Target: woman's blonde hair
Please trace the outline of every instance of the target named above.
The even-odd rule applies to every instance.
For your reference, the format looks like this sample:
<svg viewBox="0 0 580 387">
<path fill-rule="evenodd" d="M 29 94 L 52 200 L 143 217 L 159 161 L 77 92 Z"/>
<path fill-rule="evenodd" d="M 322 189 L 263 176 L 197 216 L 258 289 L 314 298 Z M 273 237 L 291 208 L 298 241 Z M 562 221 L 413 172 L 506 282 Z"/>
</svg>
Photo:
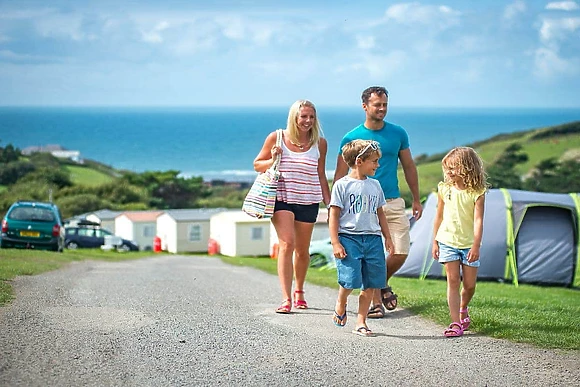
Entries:
<svg viewBox="0 0 580 387">
<path fill-rule="evenodd" d="M 356 139 L 358 140 L 353 140 L 344 145 L 341 150 L 343 159 L 347 165 L 351 168 L 355 166 L 357 158 L 362 160 L 360 161 L 364 161 L 376 154 L 380 158 L 382 155 L 378 141 L 364 140 Z"/>
<path fill-rule="evenodd" d="M 309 147 L 317 143 L 322 135 L 322 131 L 318 120 L 317 115 L 316 109 L 313 103 L 307 100 L 299 100 L 294 102 L 290 108 L 287 121 L 287 128 L 289 132 L 290 140 L 293 142 L 298 143 L 299 141 L 298 137 L 299 133 L 297 124 L 297 120 L 300 114 L 300 109 L 303 107 L 309 107 L 313 109 L 315 114 L 315 118 L 312 127 L 310 131 L 310 138 L 307 146 Z"/>
<path fill-rule="evenodd" d="M 461 177 L 466 187 L 466 189 L 478 192 L 489 188 L 489 184 L 487 182 L 487 176 L 483 165 L 483 161 L 476 151 L 472 148 L 468 147 L 456 147 L 447 153 L 442 160 L 442 166 L 445 184 L 449 185 L 453 185 L 448 176 L 447 171 L 452 170 L 457 176 Z"/>
</svg>

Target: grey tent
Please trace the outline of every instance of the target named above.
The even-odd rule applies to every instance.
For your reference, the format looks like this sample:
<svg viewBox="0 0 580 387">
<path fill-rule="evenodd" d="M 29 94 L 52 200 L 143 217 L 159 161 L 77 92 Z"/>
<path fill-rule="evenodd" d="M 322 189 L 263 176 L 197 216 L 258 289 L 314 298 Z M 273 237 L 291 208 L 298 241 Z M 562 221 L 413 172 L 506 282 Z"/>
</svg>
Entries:
<svg viewBox="0 0 580 387">
<path fill-rule="evenodd" d="M 486 195 L 486 204 L 484 216 L 484 228 L 481 252 L 481 266 L 478 272 L 478 279 L 504 281 L 511 281 L 515 284 L 522 283 L 545 284 L 569 287 L 573 285 L 576 266 L 580 263 L 580 232 L 579 228 L 580 208 L 580 197 L 577 193 L 567 194 L 544 193 L 502 189 L 491 189 Z M 432 192 L 424 204 L 423 216 L 411 227 L 411 246 L 408 258 L 401 268 L 395 275 L 400 276 L 426 278 L 444 278 L 443 266 L 433 259 L 431 253 L 433 234 L 433 220 L 436 213 L 437 195 Z"/>
</svg>

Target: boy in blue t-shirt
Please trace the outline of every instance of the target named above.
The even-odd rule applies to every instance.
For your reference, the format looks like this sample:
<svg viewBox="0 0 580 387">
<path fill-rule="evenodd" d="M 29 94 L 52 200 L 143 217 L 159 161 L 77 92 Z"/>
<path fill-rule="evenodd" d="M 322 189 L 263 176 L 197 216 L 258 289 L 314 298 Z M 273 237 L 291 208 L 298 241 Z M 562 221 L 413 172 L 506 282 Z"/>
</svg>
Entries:
<svg viewBox="0 0 580 387">
<path fill-rule="evenodd" d="M 329 229 L 333 251 L 336 261 L 338 282 L 340 286 L 333 319 L 335 325 L 343 327 L 346 323 L 346 311 L 347 299 L 353 289 L 360 289 L 357 321 L 353 333 L 363 336 L 373 336 L 373 332 L 368 327 L 366 323 L 367 315 L 374 291 L 383 287 L 386 281 L 386 269 L 384 249 L 381 234 L 384 238 L 387 251 L 392 254 L 394 247 L 390 234 L 383 208 L 386 202 L 383 190 L 377 180 L 366 178 L 374 175 L 379 165 L 378 161 L 381 156 L 381 150 L 377 141 L 353 140 L 342 147 L 342 155 L 345 162 L 351 169 L 350 173 L 333 184 L 329 212 Z"/>
</svg>

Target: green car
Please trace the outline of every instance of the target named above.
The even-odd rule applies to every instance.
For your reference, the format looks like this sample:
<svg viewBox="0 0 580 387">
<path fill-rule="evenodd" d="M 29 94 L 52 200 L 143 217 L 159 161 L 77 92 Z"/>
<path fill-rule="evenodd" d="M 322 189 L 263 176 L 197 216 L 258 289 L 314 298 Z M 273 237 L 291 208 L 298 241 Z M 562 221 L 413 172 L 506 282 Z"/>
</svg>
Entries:
<svg viewBox="0 0 580 387">
<path fill-rule="evenodd" d="M 64 241 L 65 231 L 62 221 L 62 217 L 58 208 L 55 204 L 49 203 L 26 201 L 18 201 L 11 206 L 2 221 L 0 239 L 0 248 L 21 248 L 45 250 L 49 250 L 62 252 L 64 247 Z"/>
</svg>

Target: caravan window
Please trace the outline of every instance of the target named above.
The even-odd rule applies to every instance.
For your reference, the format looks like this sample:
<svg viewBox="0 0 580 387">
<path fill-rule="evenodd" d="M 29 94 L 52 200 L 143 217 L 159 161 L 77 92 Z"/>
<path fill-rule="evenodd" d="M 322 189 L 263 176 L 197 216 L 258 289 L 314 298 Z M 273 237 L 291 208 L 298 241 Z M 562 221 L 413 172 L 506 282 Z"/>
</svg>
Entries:
<svg viewBox="0 0 580 387">
<path fill-rule="evenodd" d="M 190 226 L 189 224 L 189 229 L 188 233 L 190 242 L 197 242 L 201 241 L 201 226 L 198 224 L 191 224 Z"/>
<path fill-rule="evenodd" d="M 262 240 L 263 238 L 263 228 L 261 227 L 253 227 L 251 230 L 251 240 Z"/>
<path fill-rule="evenodd" d="M 155 226 L 149 225 L 147 225 L 143 227 L 143 237 L 151 237 L 155 236 Z"/>
</svg>

